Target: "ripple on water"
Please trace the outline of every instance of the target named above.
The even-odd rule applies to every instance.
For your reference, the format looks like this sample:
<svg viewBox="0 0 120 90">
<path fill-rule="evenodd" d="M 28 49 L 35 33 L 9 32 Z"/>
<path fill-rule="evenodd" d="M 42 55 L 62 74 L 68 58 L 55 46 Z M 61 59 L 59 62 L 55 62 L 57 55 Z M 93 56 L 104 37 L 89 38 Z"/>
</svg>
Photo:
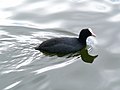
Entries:
<svg viewBox="0 0 120 90">
<path fill-rule="evenodd" d="M 93 2 L 89 2 L 83 3 L 83 5 L 75 7 L 77 8 L 75 9 L 85 12 L 85 11 L 88 12 L 96 12 L 107 13 L 111 11 L 112 9 L 110 5 L 109 4 L 96 1 L 91 1 Z"/>
<path fill-rule="evenodd" d="M 120 22 L 120 14 L 116 14 L 114 15 L 108 19 L 108 21 L 113 22 Z"/>
<path fill-rule="evenodd" d="M 120 4 L 120 0 L 104 0 L 112 4 Z"/>
<path fill-rule="evenodd" d="M 119 27 L 120 17 L 119 13 L 120 7 L 120 0 L 8 0 L 1 0 L 0 3 L 0 90 L 57 90 L 55 89 L 62 90 L 66 90 L 66 88 L 69 90 L 74 90 L 74 89 L 78 90 L 82 89 L 83 90 L 90 90 L 88 89 L 95 90 L 110 90 L 114 89 L 116 90 L 120 90 L 119 83 L 120 85 L 119 75 L 120 77 L 120 62 L 119 58 L 120 50 L 119 45 L 120 38 Z M 97 35 L 99 52 L 100 55 L 98 59 L 95 63 L 91 64 L 82 63 L 82 60 L 75 57 L 67 59 L 65 56 L 60 58 L 56 56 L 50 57 L 43 54 L 38 51 L 34 50 L 34 47 L 41 43 L 43 41 L 50 38 L 67 36 L 71 37 L 75 37 L 79 34 L 79 29 L 85 27 L 93 27 Z M 77 62 L 75 61 L 80 60 Z"/>
</svg>

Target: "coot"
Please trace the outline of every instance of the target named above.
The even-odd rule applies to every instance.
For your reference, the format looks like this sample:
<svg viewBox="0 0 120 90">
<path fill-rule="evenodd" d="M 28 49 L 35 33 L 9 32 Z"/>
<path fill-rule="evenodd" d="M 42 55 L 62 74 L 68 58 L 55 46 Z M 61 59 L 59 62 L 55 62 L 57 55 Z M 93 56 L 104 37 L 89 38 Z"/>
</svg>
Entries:
<svg viewBox="0 0 120 90">
<path fill-rule="evenodd" d="M 79 51 L 86 46 L 86 41 L 87 37 L 91 36 L 95 36 L 95 35 L 90 28 L 84 28 L 86 29 L 82 29 L 80 33 L 78 38 L 63 37 L 59 38 L 55 38 L 47 40 L 42 43 L 37 47 L 35 49 L 40 51 L 44 53 L 59 54 L 65 54 L 74 53 Z"/>
</svg>

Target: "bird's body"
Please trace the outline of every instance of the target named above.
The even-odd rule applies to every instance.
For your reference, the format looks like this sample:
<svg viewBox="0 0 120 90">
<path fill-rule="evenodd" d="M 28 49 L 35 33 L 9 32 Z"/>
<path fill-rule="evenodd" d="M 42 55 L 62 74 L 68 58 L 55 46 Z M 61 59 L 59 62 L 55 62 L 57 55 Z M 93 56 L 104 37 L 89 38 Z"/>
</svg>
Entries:
<svg viewBox="0 0 120 90">
<path fill-rule="evenodd" d="M 64 37 L 62 38 L 58 38 L 50 39 L 46 41 L 45 41 L 41 44 L 40 45 L 39 47 L 38 47 L 40 51 L 45 52 L 53 53 L 60 54 L 64 54 L 73 53 L 78 51 L 84 47 L 86 45 L 81 44 L 78 38 L 72 38 Z"/>
<path fill-rule="evenodd" d="M 42 43 L 37 47 L 34 49 L 39 50 L 42 52 L 44 52 L 56 54 L 65 54 L 74 53 L 78 51 L 79 51 L 86 46 L 86 41 L 87 37 L 91 36 L 94 34 L 88 29 L 83 29 L 80 33 L 78 38 L 63 37 L 59 38 L 55 38 L 47 40 Z"/>
</svg>

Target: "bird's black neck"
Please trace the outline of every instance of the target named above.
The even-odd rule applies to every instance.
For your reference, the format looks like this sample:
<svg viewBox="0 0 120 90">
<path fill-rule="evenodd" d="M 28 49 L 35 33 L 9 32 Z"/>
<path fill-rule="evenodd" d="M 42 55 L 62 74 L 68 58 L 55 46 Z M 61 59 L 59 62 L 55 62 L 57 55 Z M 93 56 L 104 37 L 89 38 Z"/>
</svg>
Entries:
<svg viewBox="0 0 120 90">
<path fill-rule="evenodd" d="M 84 45 L 86 45 L 86 41 L 87 37 L 79 37 L 78 40 Z"/>
</svg>

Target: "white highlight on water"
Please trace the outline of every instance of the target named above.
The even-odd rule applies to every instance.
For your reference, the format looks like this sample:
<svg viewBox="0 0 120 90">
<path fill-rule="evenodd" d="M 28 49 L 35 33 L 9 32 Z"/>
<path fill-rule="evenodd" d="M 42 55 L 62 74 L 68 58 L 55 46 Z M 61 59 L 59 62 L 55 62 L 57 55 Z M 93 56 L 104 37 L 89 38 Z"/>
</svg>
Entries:
<svg viewBox="0 0 120 90">
<path fill-rule="evenodd" d="M 91 36 L 89 36 L 86 41 L 87 45 L 92 47 L 96 47 L 94 46 L 98 44 L 98 43 L 95 37 Z"/>
<path fill-rule="evenodd" d="M 58 64 L 46 67 L 32 72 L 33 73 L 39 74 L 47 71 L 55 69 L 64 67 L 75 62 L 79 60 L 80 59 L 76 59 L 79 57 L 76 57 L 68 61 Z"/>
<path fill-rule="evenodd" d="M 2 90 L 7 90 L 12 88 L 19 84 L 20 83 L 22 82 L 20 81 L 18 81 L 10 85 L 4 89 Z"/>
</svg>

